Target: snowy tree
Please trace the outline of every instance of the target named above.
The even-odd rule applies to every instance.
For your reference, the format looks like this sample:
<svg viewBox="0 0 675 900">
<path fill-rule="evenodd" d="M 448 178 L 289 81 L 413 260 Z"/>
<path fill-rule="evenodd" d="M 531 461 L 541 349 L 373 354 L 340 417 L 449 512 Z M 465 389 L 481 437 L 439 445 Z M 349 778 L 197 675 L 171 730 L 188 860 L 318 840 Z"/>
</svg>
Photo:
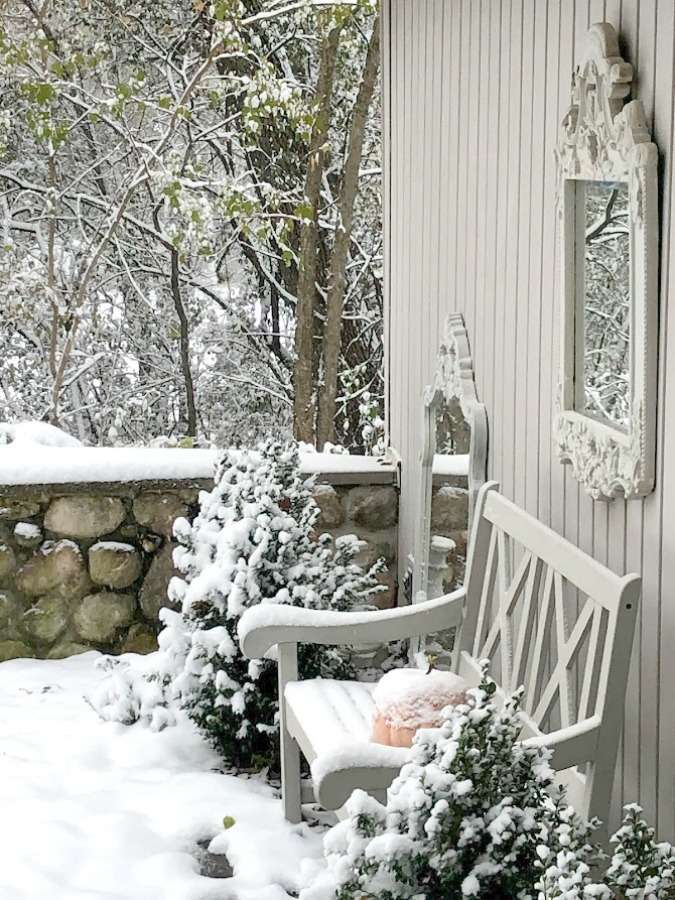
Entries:
<svg viewBox="0 0 675 900">
<path fill-rule="evenodd" d="M 229 764 L 245 767 L 273 759 L 277 730 L 277 683 L 274 659 L 249 661 L 242 656 L 237 637 L 238 622 L 245 609 L 257 603 L 286 604 L 317 609 L 344 610 L 369 600 L 382 588 L 376 579 L 377 565 L 366 573 L 352 561 L 359 545 L 350 537 L 338 539 L 333 547 L 329 535 L 315 536 L 315 526 L 320 511 L 312 496 L 311 487 L 300 475 L 297 447 L 268 442 L 255 451 L 226 453 L 218 468 L 214 491 L 202 494 L 199 514 L 191 524 L 182 518 L 174 527 L 181 545 L 174 557 L 184 577 L 171 581 L 170 596 L 182 605 L 181 613 L 164 612 L 165 627 L 159 639 L 161 653 L 156 672 L 137 674 L 117 665 L 114 679 L 94 701 L 104 716 L 129 721 L 146 716 L 160 726 L 167 722 L 166 706 L 179 702 Z M 338 648 L 303 645 L 298 653 L 302 677 L 353 677 L 350 659 Z"/>
<path fill-rule="evenodd" d="M 583 357 L 578 360 L 580 382 L 584 384 L 584 412 L 623 427 L 627 425 L 630 413 L 629 379 L 630 375 L 630 281 L 629 202 L 627 184 L 582 182 L 579 190 L 583 190 L 585 221 L 583 317 Z"/>
<path fill-rule="evenodd" d="M 322 335 L 328 279 L 336 275 L 342 306 L 338 375 L 359 371 L 337 403 L 337 415 L 353 433 L 363 392 L 381 396 L 379 166 L 376 103 L 365 102 L 375 91 L 372 44 L 374 7 L 364 0 L 354 4 L 227 2 L 126 0 L 120 4 L 94 0 L 73 4 L 8 0 L 0 6 L 0 223 L 4 251 L 0 263 L 0 398 L 5 418 L 47 419 L 94 443 L 139 442 L 160 433 L 183 434 L 239 444 L 274 428 L 279 435 L 291 431 L 300 279 L 307 276 L 301 245 L 311 219 L 317 260 L 310 313 L 313 383 L 320 382 Z M 325 124 L 318 101 L 324 35 L 332 33 L 332 22 L 340 25 L 329 123 Z M 320 135 L 325 158 L 317 202 L 308 211 L 306 184 L 314 155 L 308 152 Z M 364 83 L 362 102 L 353 103 Z"/>
</svg>

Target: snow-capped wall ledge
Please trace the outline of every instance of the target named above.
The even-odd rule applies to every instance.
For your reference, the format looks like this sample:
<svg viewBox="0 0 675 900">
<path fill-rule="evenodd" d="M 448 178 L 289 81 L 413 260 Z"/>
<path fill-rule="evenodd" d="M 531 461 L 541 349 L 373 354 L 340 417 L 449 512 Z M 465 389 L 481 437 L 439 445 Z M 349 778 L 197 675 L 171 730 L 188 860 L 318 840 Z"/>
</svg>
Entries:
<svg viewBox="0 0 675 900">
<path fill-rule="evenodd" d="M 385 458 L 319 453 L 300 452 L 301 471 L 306 475 L 317 475 L 317 480 L 331 484 L 398 484 L 400 469 L 398 462 Z"/>
<path fill-rule="evenodd" d="M 212 482 L 214 468 L 221 451 L 208 449 L 146 448 L 87 448 L 74 441 L 66 445 L 35 440 L 32 436 L 20 434 L 4 445 L 0 429 L 0 488 L 12 486 L 76 486 L 95 484 L 111 486 L 147 482 L 160 486 L 179 481 L 204 486 Z M 372 457 L 301 452 L 301 470 L 308 475 L 316 475 L 319 481 L 334 484 L 396 484 L 398 475 L 397 464 Z"/>
<path fill-rule="evenodd" d="M 61 447 L 49 447 L 28 442 L 19 441 L 0 447 L 0 488 L 21 486 L 68 487 L 77 488 L 82 485 L 93 484 L 113 486 L 141 482 L 212 482 L 217 451 L 201 449 L 188 450 L 178 449 Z"/>
</svg>

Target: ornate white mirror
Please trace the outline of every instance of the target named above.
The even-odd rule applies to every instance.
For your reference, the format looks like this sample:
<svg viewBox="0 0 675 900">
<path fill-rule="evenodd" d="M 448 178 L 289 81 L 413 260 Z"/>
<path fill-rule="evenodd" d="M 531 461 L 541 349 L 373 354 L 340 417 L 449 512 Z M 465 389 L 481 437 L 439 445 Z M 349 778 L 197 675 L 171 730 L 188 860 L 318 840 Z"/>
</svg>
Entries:
<svg viewBox="0 0 675 900">
<path fill-rule="evenodd" d="M 561 337 L 561 372 L 554 425 L 554 441 L 561 461 L 571 464 L 576 477 L 594 498 L 639 497 L 649 493 L 654 487 L 658 283 L 657 150 L 649 134 L 641 101 L 625 102 L 633 81 L 633 67 L 620 56 L 616 31 L 607 23 L 599 23 L 589 29 L 586 54 L 573 79 L 573 104 L 563 122 L 556 150 L 560 249 Z"/>
<path fill-rule="evenodd" d="M 461 313 L 450 313 L 447 317 L 438 355 L 434 380 L 423 392 L 423 446 L 421 458 L 421 481 L 416 526 L 412 579 L 412 602 L 438 596 L 462 583 L 468 529 L 476 494 L 486 479 L 488 431 L 486 409 L 477 397 L 468 338 Z M 426 649 L 443 658 L 449 647 L 443 636 L 435 636 L 434 640 L 424 642 Z M 419 650 L 419 644 L 414 641 L 413 654 Z"/>
</svg>

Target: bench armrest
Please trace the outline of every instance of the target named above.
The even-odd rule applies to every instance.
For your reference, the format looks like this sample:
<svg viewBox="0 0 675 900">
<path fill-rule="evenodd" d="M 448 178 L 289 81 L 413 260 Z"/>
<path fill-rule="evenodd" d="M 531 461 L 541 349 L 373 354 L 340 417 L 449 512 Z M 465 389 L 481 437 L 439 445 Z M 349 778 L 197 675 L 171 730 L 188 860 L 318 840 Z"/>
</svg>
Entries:
<svg viewBox="0 0 675 900">
<path fill-rule="evenodd" d="M 558 771 L 596 759 L 601 722 L 601 717 L 594 715 L 569 726 L 563 727 L 552 732 L 523 739 L 523 744 L 530 747 L 545 747 L 554 751 L 553 758 L 551 764 L 554 770 Z"/>
<path fill-rule="evenodd" d="M 385 642 L 432 633 L 459 626 L 462 620 L 465 592 L 464 586 L 452 593 L 414 605 L 384 611 L 356 612 L 340 612 L 308 609 L 278 604 L 261 604 L 246 611 L 240 620 L 238 632 L 242 652 L 250 659 L 260 659 L 274 644 L 293 643 L 348 645 Z"/>
</svg>

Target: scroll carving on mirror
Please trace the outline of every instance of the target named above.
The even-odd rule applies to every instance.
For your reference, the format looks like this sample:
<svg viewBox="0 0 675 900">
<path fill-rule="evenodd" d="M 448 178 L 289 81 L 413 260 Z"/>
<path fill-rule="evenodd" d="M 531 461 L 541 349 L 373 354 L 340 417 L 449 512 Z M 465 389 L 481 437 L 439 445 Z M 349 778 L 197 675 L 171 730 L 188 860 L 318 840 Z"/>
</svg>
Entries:
<svg viewBox="0 0 675 900">
<path fill-rule="evenodd" d="M 636 498 L 649 493 L 654 488 L 655 462 L 658 272 L 657 151 L 647 127 L 643 105 L 637 100 L 626 102 L 633 80 L 633 67 L 621 57 L 616 33 L 610 24 L 599 23 L 589 29 L 585 59 L 574 74 L 572 106 L 563 121 L 556 150 L 560 253 L 561 367 L 553 429 L 554 442 L 560 460 L 571 465 L 575 476 L 593 498 Z"/>
</svg>

